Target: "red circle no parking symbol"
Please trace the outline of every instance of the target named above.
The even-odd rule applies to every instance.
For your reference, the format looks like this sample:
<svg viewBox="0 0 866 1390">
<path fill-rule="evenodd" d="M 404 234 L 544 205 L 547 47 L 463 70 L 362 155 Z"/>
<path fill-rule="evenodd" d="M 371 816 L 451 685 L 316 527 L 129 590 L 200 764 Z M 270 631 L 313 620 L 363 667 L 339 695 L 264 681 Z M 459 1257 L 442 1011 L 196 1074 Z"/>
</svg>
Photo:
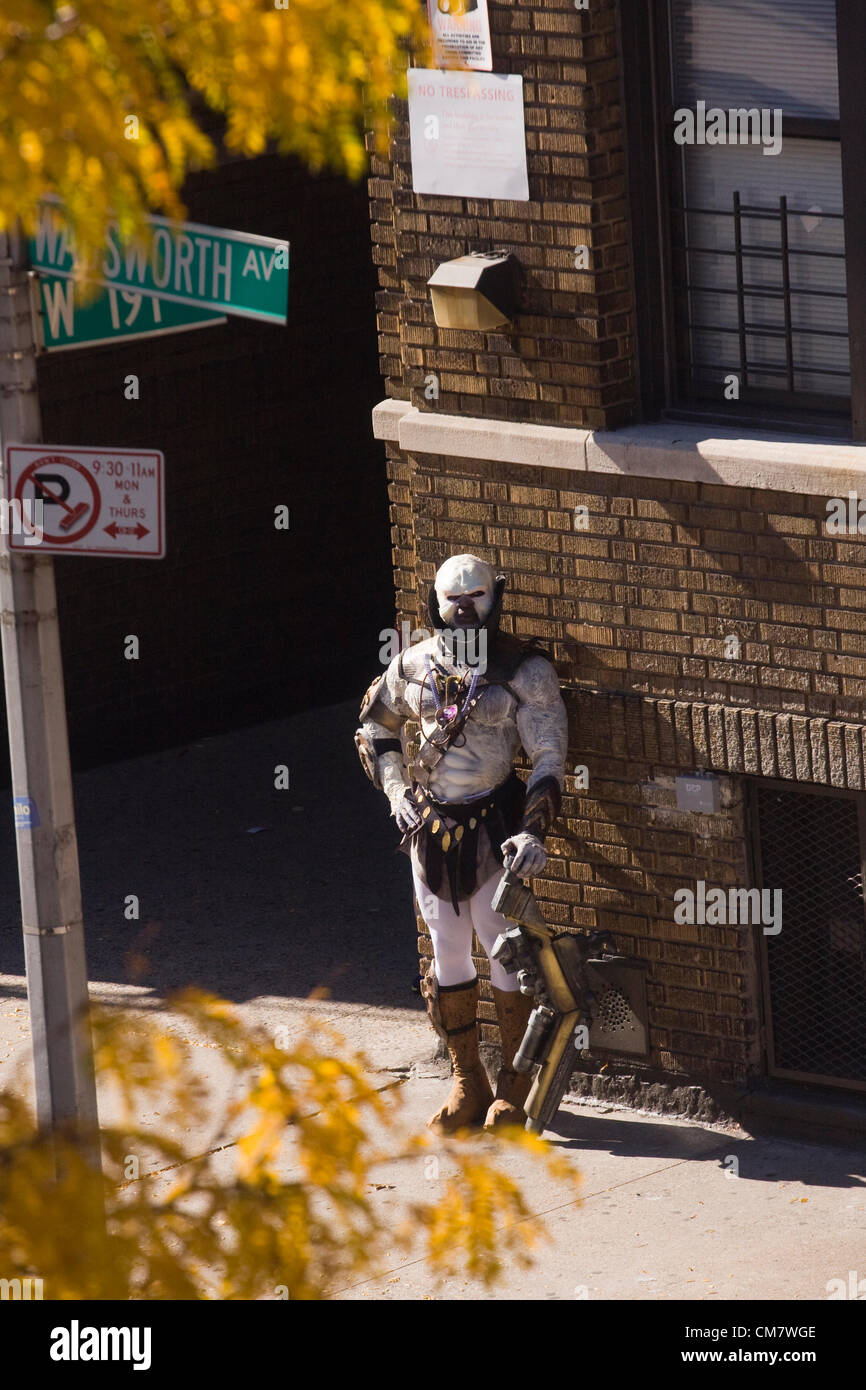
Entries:
<svg viewBox="0 0 866 1390">
<path fill-rule="evenodd" d="M 25 487 L 30 483 L 34 491 L 34 501 L 42 501 L 44 539 L 50 543 L 63 545 L 82 540 L 96 526 L 101 508 L 101 499 L 98 487 L 90 472 L 78 461 L 65 455 L 47 454 L 31 462 L 23 472 L 15 489 L 15 496 L 23 507 Z"/>
</svg>

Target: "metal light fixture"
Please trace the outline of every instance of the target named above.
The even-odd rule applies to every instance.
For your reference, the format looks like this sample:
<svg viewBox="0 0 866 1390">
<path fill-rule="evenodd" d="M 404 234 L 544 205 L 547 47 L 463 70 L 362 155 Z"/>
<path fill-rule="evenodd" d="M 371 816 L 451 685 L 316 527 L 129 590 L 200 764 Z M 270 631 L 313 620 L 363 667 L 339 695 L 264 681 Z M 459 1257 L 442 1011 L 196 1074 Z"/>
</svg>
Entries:
<svg viewBox="0 0 866 1390">
<path fill-rule="evenodd" d="M 517 309 L 520 284 L 520 267 L 517 258 L 509 252 L 482 252 L 476 251 L 441 264 L 427 282 L 430 287 L 435 322 L 439 327 L 474 331 L 491 332 L 512 322 Z"/>
</svg>

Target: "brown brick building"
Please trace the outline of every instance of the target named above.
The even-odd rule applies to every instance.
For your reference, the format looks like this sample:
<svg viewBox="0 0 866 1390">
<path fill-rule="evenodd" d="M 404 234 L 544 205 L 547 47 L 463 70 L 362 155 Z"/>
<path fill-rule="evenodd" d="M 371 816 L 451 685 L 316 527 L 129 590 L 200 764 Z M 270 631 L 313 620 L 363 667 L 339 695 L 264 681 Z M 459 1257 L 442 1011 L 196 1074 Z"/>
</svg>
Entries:
<svg viewBox="0 0 866 1390">
<path fill-rule="evenodd" d="M 549 641 L 572 722 L 571 764 L 589 779 L 570 776 L 547 871 L 535 885 L 549 920 L 576 929 L 610 927 L 621 951 L 648 963 L 649 1057 L 588 1062 L 582 1087 L 647 1104 L 838 1134 L 866 1127 L 866 941 L 862 877 L 866 831 L 866 537 L 857 527 L 857 500 L 866 494 L 864 349 L 866 310 L 862 184 L 866 155 L 863 82 L 850 55 L 866 45 L 866 14 L 848 0 L 716 3 L 712 0 L 489 1 L 494 71 L 523 77 L 529 201 L 513 202 L 414 193 L 407 108 L 402 106 L 389 160 L 374 159 L 370 187 L 381 358 L 389 398 L 374 410 L 374 432 L 387 446 L 398 615 L 423 626 L 423 599 L 436 566 L 452 551 L 472 550 L 509 572 L 508 615 L 515 631 Z M 510 326 L 488 334 L 436 327 L 427 281 L 442 261 L 494 248 L 513 252 L 523 268 L 522 298 Z M 762 921 L 678 920 L 676 893 L 710 888 L 781 891 L 780 931 Z M 710 109 L 756 119 L 749 138 L 701 139 Z M 706 773 L 713 810 L 686 809 L 683 779 Z M 831 499 L 844 499 L 848 529 L 830 523 Z"/>
</svg>

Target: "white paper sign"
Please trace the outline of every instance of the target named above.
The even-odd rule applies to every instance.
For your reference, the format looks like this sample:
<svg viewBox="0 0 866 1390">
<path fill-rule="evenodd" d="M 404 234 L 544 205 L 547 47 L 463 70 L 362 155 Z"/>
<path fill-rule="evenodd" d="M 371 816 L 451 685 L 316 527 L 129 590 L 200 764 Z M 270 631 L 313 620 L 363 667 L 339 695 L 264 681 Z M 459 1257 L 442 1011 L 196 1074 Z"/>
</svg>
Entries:
<svg viewBox="0 0 866 1390">
<path fill-rule="evenodd" d="M 413 190 L 419 193 L 519 201 L 529 200 L 527 171 L 522 76 L 476 72 L 409 69 L 408 84 Z"/>
<path fill-rule="evenodd" d="M 427 0 L 433 44 L 433 61 L 436 68 L 462 67 L 474 70 L 490 71 L 493 67 L 487 0 Z"/>
</svg>

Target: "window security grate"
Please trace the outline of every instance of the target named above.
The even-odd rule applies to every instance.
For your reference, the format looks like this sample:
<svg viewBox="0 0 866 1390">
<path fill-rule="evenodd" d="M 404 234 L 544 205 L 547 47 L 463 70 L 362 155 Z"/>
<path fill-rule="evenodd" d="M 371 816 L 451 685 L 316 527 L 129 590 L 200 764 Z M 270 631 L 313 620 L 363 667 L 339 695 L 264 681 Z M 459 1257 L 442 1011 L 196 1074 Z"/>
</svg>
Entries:
<svg viewBox="0 0 866 1390">
<path fill-rule="evenodd" d="M 866 922 L 862 882 L 864 810 L 861 798 L 825 795 L 762 786 L 757 789 L 757 856 L 762 887 L 782 890 L 782 929 L 777 936 L 763 936 L 766 1016 L 769 1069 L 772 1075 L 866 1090 Z"/>
<path fill-rule="evenodd" d="M 743 399 L 768 397 L 793 404 L 807 397 L 825 408 L 844 409 L 851 393 L 842 213 L 788 207 L 787 196 L 780 196 L 777 208 L 745 204 L 735 190 L 731 208 L 675 207 L 677 234 L 673 237 L 675 302 L 679 329 L 681 385 L 686 394 L 719 394 L 725 376 L 737 375 Z"/>
</svg>

